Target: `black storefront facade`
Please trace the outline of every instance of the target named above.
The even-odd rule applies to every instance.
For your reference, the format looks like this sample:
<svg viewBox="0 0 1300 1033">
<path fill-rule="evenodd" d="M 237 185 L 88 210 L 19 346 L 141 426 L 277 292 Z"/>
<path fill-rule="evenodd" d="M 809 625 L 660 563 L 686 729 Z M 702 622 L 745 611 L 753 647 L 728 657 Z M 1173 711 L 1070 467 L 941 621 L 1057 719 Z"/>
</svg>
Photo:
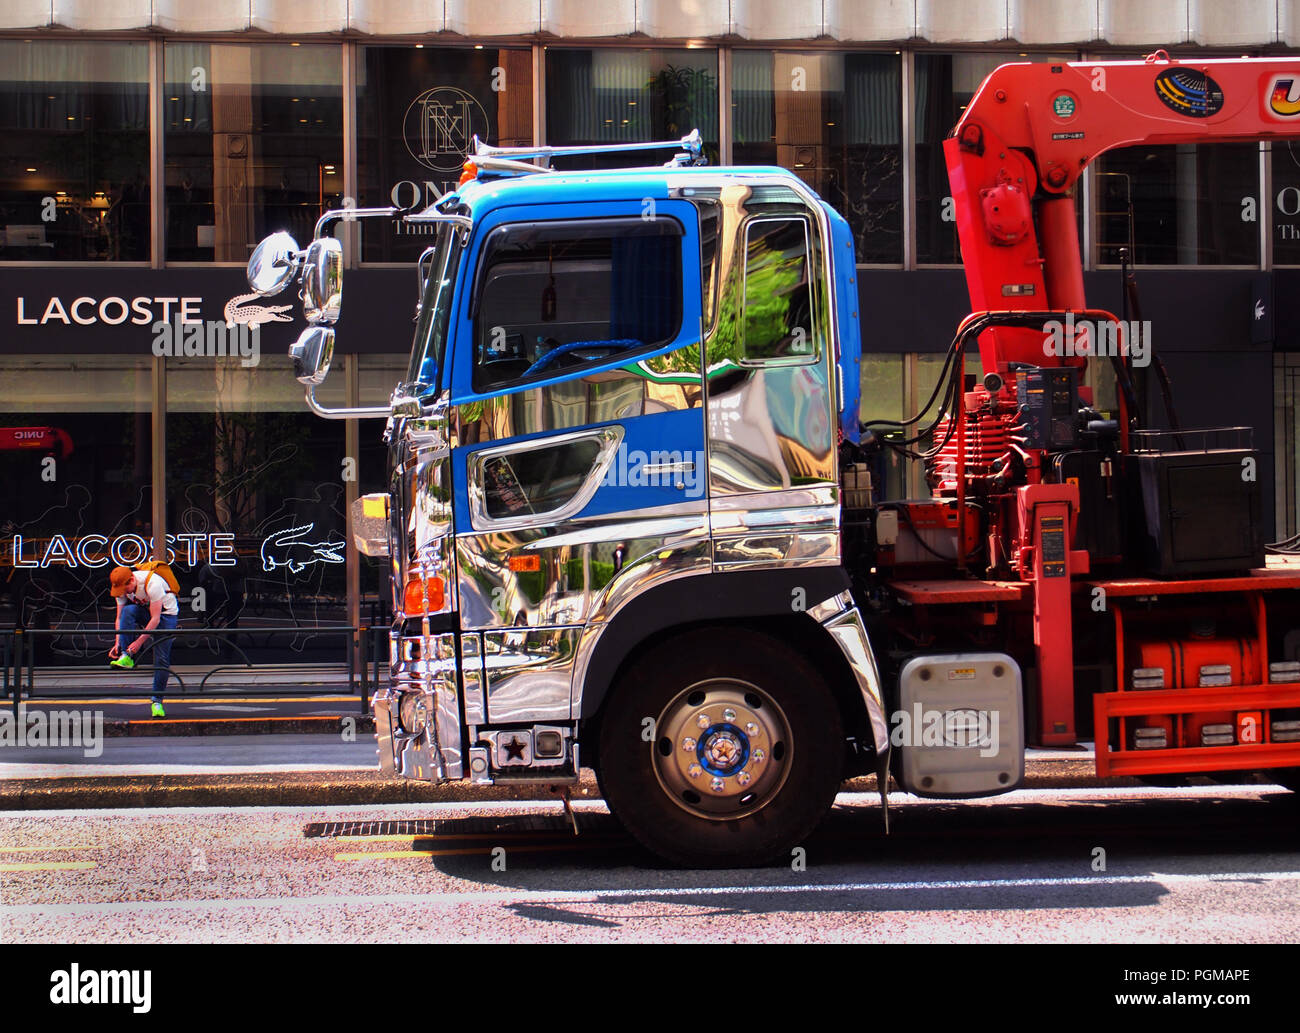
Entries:
<svg viewBox="0 0 1300 1033">
<path fill-rule="evenodd" d="M 676 137 L 698 126 L 712 160 L 792 167 L 850 219 L 858 248 L 864 415 L 898 419 L 927 398 L 956 325 L 969 310 L 939 144 L 980 79 L 1003 60 L 1130 56 L 1135 50 L 1097 39 L 1066 47 L 1018 44 L 996 26 L 954 44 L 915 23 L 909 37 L 818 39 L 731 32 L 698 38 L 525 32 L 513 36 L 258 32 L 73 31 L 49 26 L 0 31 L 0 514 L 0 627 L 66 628 L 49 659 L 74 666 L 98 657 L 75 628 L 112 622 L 106 568 L 146 550 L 161 519 L 194 625 L 302 628 L 275 641 L 276 660 L 338 659 L 340 642 L 317 629 L 386 622 L 389 600 L 382 566 L 346 549 L 348 501 L 386 485 L 382 421 L 323 421 L 308 413 L 284 353 L 303 323 L 294 298 L 250 298 L 242 266 L 260 236 L 284 228 L 305 242 L 320 211 L 350 203 L 419 209 L 453 184 L 470 135 L 498 143 L 586 143 Z M 1121 310 L 1117 249 L 1134 243 L 1145 318 L 1172 377 L 1183 424 L 1253 427 L 1270 539 L 1297 531 L 1300 330 L 1300 146 L 1133 148 L 1098 161 L 1082 190 L 1086 277 L 1091 304 Z M 363 224 L 349 241 L 336 364 L 318 395 L 329 405 L 381 405 L 404 373 L 413 325 L 416 259 L 428 242 L 398 220 Z M 1288 53 L 1275 27 L 1239 53 Z M 920 476 L 893 472 L 892 495 L 920 494 Z M 266 307 L 255 341 L 240 329 L 248 306 Z"/>
</svg>

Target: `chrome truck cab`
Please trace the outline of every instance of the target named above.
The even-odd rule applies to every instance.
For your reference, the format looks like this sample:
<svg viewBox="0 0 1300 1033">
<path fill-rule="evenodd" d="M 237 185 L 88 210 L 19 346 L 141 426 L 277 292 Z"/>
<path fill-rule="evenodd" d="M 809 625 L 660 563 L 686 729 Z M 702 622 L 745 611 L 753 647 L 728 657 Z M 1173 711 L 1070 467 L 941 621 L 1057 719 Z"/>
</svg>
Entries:
<svg viewBox="0 0 1300 1033">
<path fill-rule="evenodd" d="M 311 326 L 291 349 L 310 407 L 327 418 L 387 417 L 390 492 L 360 499 L 351 519 L 358 549 L 389 558 L 394 598 L 390 681 L 373 697 L 380 764 L 385 773 L 425 780 L 573 782 L 591 765 L 614 812 L 649 848 L 684 864 L 754 863 L 787 852 L 821 819 L 843 777 L 861 770 L 885 771 L 890 736 L 875 658 L 842 566 L 838 438 L 857 418 L 858 342 L 852 242 L 846 223 L 796 177 L 780 168 L 699 168 L 695 133 L 665 168 L 565 173 L 547 168 L 551 155 L 576 148 L 478 149 L 458 190 L 413 219 L 437 224 L 435 243 L 419 261 L 419 310 L 408 378 L 379 410 L 325 410 L 311 393 L 326 373 L 334 339 L 327 297 L 337 284 L 336 241 L 320 235 L 305 252 L 290 240 L 269 238 L 249 265 L 256 289 L 280 289 L 299 271 Z"/>
</svg>

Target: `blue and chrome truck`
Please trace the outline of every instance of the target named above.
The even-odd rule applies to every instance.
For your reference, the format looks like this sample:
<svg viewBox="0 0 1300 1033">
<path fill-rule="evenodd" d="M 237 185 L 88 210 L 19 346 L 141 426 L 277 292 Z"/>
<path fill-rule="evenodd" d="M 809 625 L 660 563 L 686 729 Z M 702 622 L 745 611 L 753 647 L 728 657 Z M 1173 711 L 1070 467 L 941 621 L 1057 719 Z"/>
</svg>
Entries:
<svg viewBox="0 0 1300 1033">
<path fill-rule="evenodd" d="M 298 279 L 309 325 L 290 352 L 310 409 L 329 419 L 386 418 L 390 490 L 358 500 L 349 520 L 357 549 L 388 560 L 393 594 L 390 677 L 373 698 L 380 768 L 391 776 L 440 782 L 573 784 L 590 767 L 611 810 L 640 843 L 676 864 L 722 866 L 785 859 L 827 814 L 844 780 L 865 773 L 919 795 L 954 798 L 1004 793 L 1023 783 L 1025 743 L 1063 746 L 1095 738 L 1099 775 L 1269 771 L 1294 786 L 1300 765 L 1300 655 L 1300 569 L 1264 560 L 1257 538 L 1258 486 L 1226 475 L 1255 454 L 1234 428 L 1186 431 L 1164 445 L 1124 404 L 1135 371 L 1123 352 L 1108 366 L 1120 405 L 1103 405 L 1104 379 L 1089 361 L 1035 354 L 1032 335 L 1064 307 L 1050 304 L 1063 270 L 1013 262 L 1014 285 L 984 284 L 1006 307 L 970 316 L 955 335 L 925 419 L 860 423 L 860 319 L 853 237 L 847 222 L 789 170 L 707 166 L 696 134 L 664 146 L 475 148 L 457 189 L 411 219 L 434 241 L 419 260 L 420 291 L 409 369 L 386 407 L 328 410 L 313 395 L 329 368 L 341 298 L 342 248 L 327 227 L 395 209 L 327 212 L 306 250 L 281 233 L 260 244 L 248 266 L 252 289 L 270 295 Z M 999 259 L 1037 225 L 1046 233 L 1076 226 L 1069 192 L 1035 188 L 1032 159 L 999 144 L 980 113 L 1020 89 L 1013 78 L 982 88 L 948 145 L 970 278 L 985 229 Z M 666 166 L 556 172 L 554 159 L 667 146 L 675 153 Z M 930 496 L 882 499 L 879 458 L 887 449 L 924 465 Z M 1065 88 L 1086 99 L 1090 64 L 1046 68 L 1025 90 Z M 1216 502 L 1170 529 L 1162 478 Z M 964 371 L 968 344 L 984 353 L 982 381 Z M 999 341 L 1016 343 L 1015 362 L 999 359 Z"/>
</svg>

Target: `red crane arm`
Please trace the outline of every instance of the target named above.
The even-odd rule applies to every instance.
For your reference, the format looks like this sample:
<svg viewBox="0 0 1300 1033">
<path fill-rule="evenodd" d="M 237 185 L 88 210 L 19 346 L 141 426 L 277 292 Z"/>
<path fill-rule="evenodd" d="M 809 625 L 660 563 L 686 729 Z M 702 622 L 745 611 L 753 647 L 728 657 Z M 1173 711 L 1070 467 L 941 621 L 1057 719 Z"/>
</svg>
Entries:
<svg viewBox="0 0 1300 1033">
<path fill-rule="evenodd" d="M 1006 64 L 994 70 L 982 84 L 944 145 L 964 265 L 973 311 L 1086 309 L 1073 187 L 1086 165 L 1105 151 L 1131 145 L 1242 141 L 1300 137 L 1300 57 L 1177 61 L 1160 51 L 1141 61 Z M 1006 371 L 1009 361 L 1051 366 L 1085 361 L 1046 355 L 1040 332 L 1002 329 L 986 331 L 979 342 L 985 371 Z"/>
</svg>

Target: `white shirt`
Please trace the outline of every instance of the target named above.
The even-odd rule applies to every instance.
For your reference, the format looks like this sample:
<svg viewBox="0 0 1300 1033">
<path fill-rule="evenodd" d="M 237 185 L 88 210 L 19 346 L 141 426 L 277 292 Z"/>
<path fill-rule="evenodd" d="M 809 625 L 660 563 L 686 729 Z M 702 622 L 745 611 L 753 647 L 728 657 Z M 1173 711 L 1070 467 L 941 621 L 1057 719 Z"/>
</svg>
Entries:
<svg viewBox="0 0 1300 1033">
<path fill-rule="evenodd" d="M 171 592 L 166 580 L 159 574 L 149 571 L 138 571 L 133 571 L 134 587 L 126 592 L 124 597 L 127 602 L 149 607 L 155 602 L 161 600 L 163 604 L 161 610 L 162 614 L 178 616 L 178 604 L 175 594 Z"/>
</svg>

